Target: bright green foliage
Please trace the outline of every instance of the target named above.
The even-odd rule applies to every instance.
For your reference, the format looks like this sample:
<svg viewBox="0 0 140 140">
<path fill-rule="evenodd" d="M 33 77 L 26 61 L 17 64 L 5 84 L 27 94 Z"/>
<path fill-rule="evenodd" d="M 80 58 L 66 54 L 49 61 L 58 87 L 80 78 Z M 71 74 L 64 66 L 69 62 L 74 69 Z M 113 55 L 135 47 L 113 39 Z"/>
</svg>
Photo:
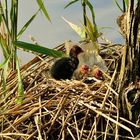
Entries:
<svg viewBox="0 0 140 140">
<path fill-rule="evenodd" d="M 87 35 L 87 39 L 91 40 L 94 45 L 95 48 L 98 52 L 99 49 L 97 45 L 95 44 L 97 44 L 97 40 L 100 36 L 101 34 L 98 33 L 97 28 L 97 27 L 93 25 L 89 18 L 85 15 L 87 24 L 87 26 L 83 25 L 86 33 Z"/>
<path fill-rule="evenodd" d="M 121 11 L 123 12 L 123 10 L 118 2 L 118 0 L 114 0 L 115 3 L 120 10 Z"/>
<path fill-rule="evenodd" d="M 15 45 L 26 50 L 30 50 L 34 52 L 38 52 L 39 53 L 48 55 L 54 57 L 60 57 L 64 56 L 64 53 L 60 51 L 57 51 L 53 49 L 48 49 L 50 48 L 43 47 L 39 45 L 32 44 L 20 41 L 16 41 L 18 42 L 15 42 Z"/>
<path fill-rule="evenodd" d="M 88 7 L 90 11 L 92 16 L 93 23 L 96 27 L 95 18 L 95 16 L 94 9 L 90 1 L 88 0 L 81 0 L 81 1 L 81 4 L 83 7 L 83 17 L 85 21 L 86 19 L 85 20 L 86 11 L 86 7 Z M 80 0 L 72 0 L 63 8 L 66 8 L 79 1 L 80 1 Z M 84 24 L 86 25 L 86 20 Z"/>
<path fill-rule="evenodd" d="M 126 6 L 128 7 L 129 5 L 129 0 L 124 0 Z"/>
<path fill-rule="evenodd" d="M 86 1 L 86 4 L 89 8 L 91 13 L 94 26 L 96 26 L 95 20 L 95 16 L 94 9 L 92 5 L 89 1 Z"/>
<path fill-rule="evenodd" d="M 85 31 L 87 34 L 90 40 L 93 40 L 91 41 L 96 42 L 98 37 L 100 36 L 97 31 L 96 26 L 93 25 L 88 17 L 85 15 L 87 24 L 87 26 L 84 25 Z"/>
<path fill-rule="evenodd" d="M 63 8 L 66 8 L 78 1 L 80 0 L 72 0 Z"/>
<path fill-rule="evenodd" d="M 79 38 L 85 39 L 86 38 L 85 33 L 85 29 L 80 27 L 77 25 L 69 21 L 63 17 L 64 21 L 69 24 L 69 26 L 81 37 Z"/>
<path fill-rule="evenodd" d="M 97 40 L 100 35 L 98 32 L 97 26 L 95 20 L 95 16 L 94 9 L 90 1 L 88 0 L 81 0 L 81 4 L 83 8 L 83 20 L 84 18 L 83 28 L 80 27 L 68 21 L 69 20 L 64 19 L 71 27 L 79 36 L 83 39 L 91 40 L 94 45 L 95 49 L 97 50 L 99 49 L 97 44 Z M 88 9 L 89 9 L 92 16 L 92 21 L 89 19 L 86 13 L 86 7 L 88 7 Z M 80 1 L 78 0 L 72 0 L 72 1 L 68 3 L 65 7 L 66 8 L 68 7 L 76 2 Z"/>
<path fill-rule="evenodd" d="M 17 47 L 15 43 L 13 42 L 17 42 L 17 41 L 24 32 L 29 26 L 35 18 L 39 11 L 42 11 L 47 19 L 50 21 L 52 21 L 51 20 L 47 11 L 43 3 L 43 0 L 39 0 L 35 1 L 39 5 L 39 9 L 37 11 L 25 24 L 20 30 L 18 34 L 17 32 L 18 26 L 18 16 L 21 16 L 19 15 L 18 14 L 18 6 L 20 1 L 18 0 L 10 0 L 12 1 L 6 0 L 2 0 L 4 1 L 0 1 L 0 47 L 2 51 L 4 60 L 2 64 L 0 64 L 0 72 L 1 78 L 0 76 L 0 81 L 2 84 L 3 89 L 3 93 L 6 94 L 6 81 L 10 71 L 13 70 L 17 70 L 18 80 L 18 97 L 17 101 L 18 103 L 22 103 L 24 92 L 21 75 L 20 72 L 20 65 L 18 61 L 17 51 Z M 50 55 L 52 54 L 50 53 L 49 53 Z M 54 56 L 54 54 L 51 55 Z"/>
<path fill-rule="evenodd" d="M 45 5 L 44 5 L 42 0 L 37 0 L 37 2 L 40 7 L 40 8 L 48 20 L 51 21 L 51 19 L 46 9 Z"/>
<path fill-rule="evenodd" d="M 27 22 L 22 28 L 19 32 L 17 36 L 18 40 L 20 37 L 28 27 L 32 22 L 35 18 L 40 10 L 40 8 Z"/>
</svg>

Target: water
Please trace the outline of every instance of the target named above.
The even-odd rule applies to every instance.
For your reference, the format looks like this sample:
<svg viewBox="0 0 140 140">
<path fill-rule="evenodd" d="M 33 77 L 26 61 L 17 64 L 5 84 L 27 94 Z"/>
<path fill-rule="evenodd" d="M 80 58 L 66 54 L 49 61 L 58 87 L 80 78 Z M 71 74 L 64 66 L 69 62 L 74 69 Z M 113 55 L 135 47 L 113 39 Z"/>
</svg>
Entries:
<svg viewBox="0 0 140 140">
<path fill-rule="evenodd" d="M 48 0 L 46 1 L 44 0 L 46 6 L 49 14 L 51 18 L 52 23 L 51 23 L 46 19 L 42 13 L 39 14 L 29 27 L 24 33 L 20 39 L 20 40 L 29 42 L 33 43 L 32 42 L 29 38 L 30 34 L 31 35 L 36 39 L 39 44 L 49 48 L 53 48 L 62 43 L 66 40 L 71 40 L 75 42 L 79 41 L 80 39 L 78 35 L 70 28 L 68 24 L 64 22 L 64 20 L 60 17 L 64 17 L 68 20 L 78 25 L 81 25 L 82 15 L 82 8 L 80 4 L 80 1 L 71 6 L 64 10 L 64 6 L 71 0 Z M 121 14 L 119 10 L 115 4 L 113 0 L 90 0 L 93 4 L 96 16 L 96 21 L 98 26 L 101 27 L 111 27 L 114 29 L 108 29 L 102 30 L 103 34 L 103 36 L 114 43 L 120 43 L 122 42 L 120 34 L 118 32 L 118 28 L 116 22 L 116 18 Z M 32 0 L 20 0 L 19 3 L 19 20 L 18 24 L 20 29 L 30 18 L 37 10 L 38 8 L 36 1 Z M 22 63 L 26 63 L 28 61 L 33 57 L 35 56 L 31 55 L 33 54 L 20 52 L 20 55 Z M 0 62 L 2 60 L 1 56 L 0 58 Z"/>
</svg>

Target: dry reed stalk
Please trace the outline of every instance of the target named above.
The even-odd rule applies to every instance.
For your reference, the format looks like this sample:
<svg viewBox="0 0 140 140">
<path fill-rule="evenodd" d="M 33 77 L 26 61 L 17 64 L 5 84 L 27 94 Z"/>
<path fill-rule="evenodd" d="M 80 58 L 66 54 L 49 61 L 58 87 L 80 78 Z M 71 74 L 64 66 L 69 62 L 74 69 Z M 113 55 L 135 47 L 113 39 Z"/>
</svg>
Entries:
<svg viewBox="0 0 140 140">
<path fill-rule="evenodd" d="M 27 64 L 22 67 L 21 73 L 25 87 L 25 97 L 24 101 L 21 105 L 16 104 L 15 102 L 17 94 L 17 75 L 15 71 L 9 75 L 9 79 L 7 79 L 7 93 L 4 98 L 2 94 L 2 90 L 0 87 L 0 124 L 0 128 L 1 132 L 0 135 L 0 139 L 10 139 L 43 140 L 51 140 L 55 139 L 57 140 L 70 138 L 74 140 L 88 140 L 104 138 L 104 140 L 111 138 L 123 137 L 127 137 L 127 135 L 120 135 L 119 130 L 120 127 L 130 132 L 129 139 L 133 139 L 133 136 L 130 128 L 129 128 L 123 124 L 124 122 L 134 127 L 140 127 L 126 119 L 119 116 L 119 110 L 118 112 L 119 105 L 118 94 L 114 88 L 113 89 L 114 80 L 117 74 L 117 67 L 115 64 L 116 59 L 118 59 L 121 55 L 120 44 L 119 46 L 119 50 L 115 51 L 114 47 L 118 48 L 118 45 L 114 46 L 115 45 L 104 45 L 104 49 L 101 49 L 101 54 L 104 59 L 105 60 L 109 70 L 108 73 L 111 75 L 105 74 L 105 80 L 103 81 L 92 77 L 92 81 L 89 83 L 85 83 L 86 78 L 79 81 L 75 80 L 63 81 L 59 81 L 55 80 L 50 77 L 49 72 L 50 66 L 54 59 L 44 56 L 41 58 L 36 57 Z M 59 50 L 64 50 L 63 45 L 58 47 Z"/>
</svg>

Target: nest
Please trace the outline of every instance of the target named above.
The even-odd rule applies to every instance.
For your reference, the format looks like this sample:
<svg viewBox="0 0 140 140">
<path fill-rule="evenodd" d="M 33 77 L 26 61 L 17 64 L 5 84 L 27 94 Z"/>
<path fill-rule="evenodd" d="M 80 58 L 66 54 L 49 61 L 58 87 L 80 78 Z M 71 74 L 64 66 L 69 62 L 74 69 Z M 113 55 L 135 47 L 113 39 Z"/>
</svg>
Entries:
<svg viewBox="0 0 140 140">
<path fill-rule="evenodd" d="M 49 73 L 50 67 L 52 63 L 55 59 L 47 56 L 40 56 L 36 57 L 28 63 L 21 68 L 21 73 L 23 80 L 25 92 L 24 100 L 22 104 L 17 104 L 16 101 L 18 95 L 17 90 L 17 72 L 12 72 L 9 76 L 7 80 L 7 91 L 5 96 L 3 96 L 2 88 L 0 91 L 0 128 L 1 132 L 0 135 L 0 139 L 7 140 L 65 140 L 74 140 L 78 139 L 87 140 L 99 139 L 103 138 L 109 140 L 109 139 L 122 138 L 133 139 L 133 135 L 130 128 L 126 126 L 131 126 L 136 127 L 136 125 L 122 117 L 119 117 L 119 99 L 118 93 L 115 92 L 115 86 L 113 85 L 114 75 L 114 70 L 116 66 L 116 61 L 121 55 L 121 51 L 122 45 L 112 45 L 102 44 L 101 55 L 105 61 L 107 65 L 109 70 L 108 75 L 106 74 L 104 80 L 99 80 L 93 77 L 79 80 L 72 80 L 58 81 L 51 78 Z M 58 50 L 64 50 L 64 43 L 56 48 Z M 128 133 L 120 134 L 122 129 Z"/>
</svg>

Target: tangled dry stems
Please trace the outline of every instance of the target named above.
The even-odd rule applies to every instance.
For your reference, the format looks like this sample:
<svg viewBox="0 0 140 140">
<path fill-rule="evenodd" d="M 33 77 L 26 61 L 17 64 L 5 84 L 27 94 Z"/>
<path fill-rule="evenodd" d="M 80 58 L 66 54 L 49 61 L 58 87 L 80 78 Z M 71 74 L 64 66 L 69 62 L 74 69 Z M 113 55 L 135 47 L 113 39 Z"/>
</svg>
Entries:
<svg viewBox="0 0 140 140">
<path fill-rule="evenodd" d="M 113 84 L 116 73 L 115 69 L 116 65 L 116 61 L 121 55 L 121 45 L 102 45 L 101 54 L 105 61 L 108 67 L 110 76 L 107 74 L 105 80 L 99 80 L 93 77 L 89 83 L 86 83 L 85 80 L 74 80 L 58 81 L 51 78 L 49 72 L 50 66 L 54 59 L 46 56 L 36 57 L 28 63 L 21 68 L 21 74 L 23 78 L 24 85 L 25 91 L 25 97 L 22 105 L 16 104 L 17 94 L 17 72 L 12 72 L 9 76 L 7 80 L 7 91 L 6 96 L 3 96 L 2 88 L 0 91 L 0 98 L 1 96 L 0 105 L 0 139 L 7 140 L 38 140 L 62 140 L 74 140 L 78 139 L 87 140 L 99 139 L 103 138 L 105 140 L 121 138 L 134 139 L 131 130 L 126 124 L 136 127 L 136 125 L 126 119 L 119 116 L 119 108 L 118 93 L 116 93 Z M 56 48 L 59 50 L 63 50 L 63 44 Z M 123 134 L 119 130 L 124 129 L 127 133 Z"/>
</svg>

